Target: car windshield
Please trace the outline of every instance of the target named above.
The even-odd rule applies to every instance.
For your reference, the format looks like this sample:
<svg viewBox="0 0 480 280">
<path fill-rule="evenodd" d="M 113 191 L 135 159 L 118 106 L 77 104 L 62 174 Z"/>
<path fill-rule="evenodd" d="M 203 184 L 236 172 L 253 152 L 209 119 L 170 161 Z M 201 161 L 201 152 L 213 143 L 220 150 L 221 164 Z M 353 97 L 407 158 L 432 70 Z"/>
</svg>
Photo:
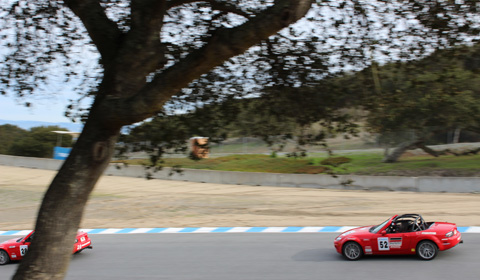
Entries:
<svg viewBox="0 0 480 280">
<path fill-rule="evenodd" d="M 24 241 L 27 242 L 32 242 L 33 238 L 35 233 L 33 233 Z"/>
<path fill-rule="evenodd" d="M 375 226 L 374 226 L 371 228 L 370 228 L 369 232 L 374 233 L 376 233 L 387 224 L 390 220 L 390 218 L 388 219 L 379 225 Z"/>
</svg>

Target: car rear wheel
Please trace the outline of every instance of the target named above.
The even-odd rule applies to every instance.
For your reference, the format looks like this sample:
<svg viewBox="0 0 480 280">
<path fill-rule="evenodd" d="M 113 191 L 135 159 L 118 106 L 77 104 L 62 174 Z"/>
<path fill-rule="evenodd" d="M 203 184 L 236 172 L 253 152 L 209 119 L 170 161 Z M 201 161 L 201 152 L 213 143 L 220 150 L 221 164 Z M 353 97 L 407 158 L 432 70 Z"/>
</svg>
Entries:
<svg viewBox="0 0 480 280">
<path fill-rule="evenodd" d="M 349 260 L 353 260 L 351 261 L 357 260 L 362 257 L 363 253 L 363 251 L 361 247 L 358 243 L 354 242 L 349 242 L 345 243 L 342 250 L 343 254 L 343 256 L 347 258 Z"/>
<path fill-rule="evenodd" d="M 0 265 L 3 265 L 9 263 L 10 260 L 8 255 L 6 251 L 0 250 Z"/>
<path fill-rule="evenodd" d="M 416 249 L 418 257 L 424 260 L 430 260 L 434 259 L 438 252 L 438 248 L 434 242 L 427 240 L 423 240 L 425 241 L 421 241 L 417 246 L 417 249 Z"/>
</svg>

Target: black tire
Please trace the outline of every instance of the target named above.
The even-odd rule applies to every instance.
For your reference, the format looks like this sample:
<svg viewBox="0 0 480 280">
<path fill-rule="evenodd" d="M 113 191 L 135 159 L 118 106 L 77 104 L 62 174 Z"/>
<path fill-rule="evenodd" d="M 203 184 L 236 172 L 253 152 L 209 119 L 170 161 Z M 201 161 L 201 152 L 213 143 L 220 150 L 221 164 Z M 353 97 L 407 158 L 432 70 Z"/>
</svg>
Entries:
<svg viewBox="0 0 480 280">
<path fill-rule="evenodd" d="M 7 252 L 3 250 L 0 250 L 0 265 L 4 265 L 10 262 L 10 259 Z"/>
<path fill-rule="evenodd" d="M 433 242 L 429 240 L 423 240 L 417 244 L 416 251 L 417 256 L 421 259 L 424 260 L 431 260 L 435 258 L 438 252 L 438 248 L 436 244 Z"/>
<path fill-rule="evenodd" d="M 356 242 L 352 241 L 349 241 L 344 244 L 342 248 L 342 255 L 349 260 L 354 261 L 360 259 L 363 255 L 363 250 L 361 246 Z"/>
</svg>

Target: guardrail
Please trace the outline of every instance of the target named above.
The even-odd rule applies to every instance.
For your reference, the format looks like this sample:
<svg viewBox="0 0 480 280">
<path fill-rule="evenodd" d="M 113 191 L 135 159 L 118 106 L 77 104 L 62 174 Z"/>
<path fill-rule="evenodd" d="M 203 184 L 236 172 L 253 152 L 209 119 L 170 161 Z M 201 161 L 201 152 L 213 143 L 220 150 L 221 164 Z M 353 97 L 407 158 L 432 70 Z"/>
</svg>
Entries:
<svg viewBox="0 0 480 280">
<path fill-rule="evenodd" d="M 340 175 L 336 178 L 329 175 L 315 174 L 294 174 L 217 171 L 189 169 L 183 169 L 182 173 L 169 174 L 171 170 L 166 168 L 158 172 L 152 174 L 152 178 L 156 179 L 186 181 L 210 183 L 262 186 L 294 187 L 328 189 L 357 190 L 432 192 L 471 193 L 480 193 L 480 177 L 412 177 L 390 176 L 370 176 Z M 59 160 L 39 158 L 23 157 L 0 155 L 0 165 L 51 170 L 58 170 L 63 162 Z M 111 164 L 104 173 L 104 176 L 121 176 L 142 178 L 147 174 L 143 166 L 129 166 L 118 169 L 115 165 Z"/>
</svg>

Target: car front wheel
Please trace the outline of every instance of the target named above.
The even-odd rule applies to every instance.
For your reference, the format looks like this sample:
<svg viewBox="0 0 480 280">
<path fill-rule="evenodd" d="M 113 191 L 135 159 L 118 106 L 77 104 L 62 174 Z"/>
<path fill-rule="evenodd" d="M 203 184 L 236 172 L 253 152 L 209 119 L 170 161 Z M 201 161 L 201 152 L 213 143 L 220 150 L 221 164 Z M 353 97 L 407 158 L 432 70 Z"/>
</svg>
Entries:
<svg viewBox="0 0 480 280">
<path fill-rule="evenodd" d="M 343 249 L 343 256 L 347 258 L 349 260 L 353 260 L 351 261 L 357 260 L 362 257 L 363 253 L 363 251 L 361 247 L 358 243 L 354 242 L 348 242 L 344 244 Z"/>
<path fill-rule="evenodd" d="M 438 252 L 438 249 L 435 243 L 431 241 L 427 240 L 423 241 L 421 241 L 417 246 L 417 253 L 418 257 L 424 260 L 430 260 L 434 259 Z"/>
<path fill-rule="evenodd" d="M 10 260 L 8 255 L 6 251 L 0 250 L 0 265 L 2 265 L 7 264 Z"/>
</svg>

